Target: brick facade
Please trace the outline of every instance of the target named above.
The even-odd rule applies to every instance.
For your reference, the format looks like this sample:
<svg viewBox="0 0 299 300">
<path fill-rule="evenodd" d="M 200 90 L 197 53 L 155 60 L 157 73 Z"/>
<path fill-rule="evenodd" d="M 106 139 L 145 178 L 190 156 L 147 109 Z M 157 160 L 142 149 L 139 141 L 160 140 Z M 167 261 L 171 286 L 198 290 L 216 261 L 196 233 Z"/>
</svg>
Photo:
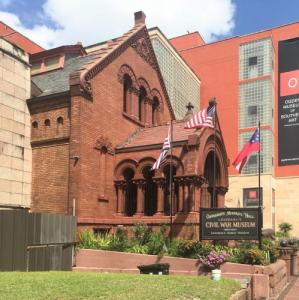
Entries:
<svg viewBox="0 0 299 300">
<path fill-rule="evenodd" d="M 137 22 L 135 27 L 122 37 L 113 42 L 107 42 L 106 47 L 72 62 L 86 61 L 77 69 L 73 68 L 69 75 L 70 80 L 66 91 L 62 93 L 60 98 L 55 94 L 35 97 L 29 100 L 32 121 L 33 169 L 33 201 L 32 210 L 60 212 L 68 214 L 75 213 L 78 218 L 78 225 L 82 228 L 111 228 L 121 225 L 131 226 L 137 221 L 143 221 L 158 227 L 160 223 L 169 223 L 169 216 L 165 211 L 164 198 L 166 182 L 165 174 L 161 171 L 152 172 L 152 183 L 158 194 L 152 197 L 158 202 L 152 214 L 146 214 L 146 182 L 144 170 L 151 167 L 158 156 L 169 127 L 166 123 L 175 118 L 146 28 L 144 24 Z M 223 206 L 224 193 L 227 189 L 227 160 L 220 129 L 216 130 L 217 139 L 213 140 L 214 130 L 208 129 L 188 131 L 184 129 L 184 121 L 175 121 L 174 126 L 174 141 L 173 160 L 176 170 L 177 192 L 174 212 L 175 234 L 196 237 L 198 228 L 189 227 L 183 228 L 185 223 L 198 224 L 198 209 L 202 205 L 201 196 L 202 186 L 206 181 L 206 161 L 209 153 L 216 147 L 219 175 L 217 179 L 217 206 Z M 132 216 L 128 216 L 128 201 L 129 185 L 124 173 L 129 170 L 132 174 L 132 193 L 137 192 Z M 44 83 L 48 75 L 60 79 L 61 71 L 36 77 L 35 84 Z M 163 163 L 162 169 L 169 165 L 169 156 Z M 58 124 L 58 117 L 63 117 L 63 124 Z M 58 84 L 51 89 L 57 90 Z"/>
</svg>

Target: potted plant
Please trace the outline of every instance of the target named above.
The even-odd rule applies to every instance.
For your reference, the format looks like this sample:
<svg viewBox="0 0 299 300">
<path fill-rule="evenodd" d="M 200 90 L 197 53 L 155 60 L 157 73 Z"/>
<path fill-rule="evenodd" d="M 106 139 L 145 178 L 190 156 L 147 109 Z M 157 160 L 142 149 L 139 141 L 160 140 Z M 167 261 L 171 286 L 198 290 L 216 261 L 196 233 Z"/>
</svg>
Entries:
<svg viewBox="0 0 299 300">
<path fill-rule="evenodd" d="M 217 252 L 213 250 L 207 256 L 203 258 L 201 257 L 200 259 L 203 264 L 208 268 L 211 270 L 213 280 L 218 281 L 221 279 L 221 273 L 220 266 L 224 263 L 227 256 L 229 256 L 229 254 L 224 251 Z"/>
</svg>

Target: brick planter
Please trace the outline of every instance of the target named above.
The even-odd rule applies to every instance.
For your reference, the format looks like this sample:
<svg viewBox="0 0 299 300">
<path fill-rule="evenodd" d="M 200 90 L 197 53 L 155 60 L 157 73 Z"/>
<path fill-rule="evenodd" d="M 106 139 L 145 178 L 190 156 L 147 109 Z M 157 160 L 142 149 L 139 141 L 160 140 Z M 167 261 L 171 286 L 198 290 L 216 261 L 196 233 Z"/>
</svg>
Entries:
<svg viewBox="0 0 299 300">
<path fill-rule="evenodd" d="M 225 263 L 221 268 L 223 276 L 233 278 L 239 278 L 241 279 L 248 278 L 250 282 L 252 293 L 252 299 L 257 299 L 264 298 L 268 299 L 275 298 L 280 295 L 280 294 L 286 286 L 288 281 L 287 268 L 285 260 L 278 260 L 277 262 L 266 266 L 249 265 L 232 263 Z"/>
<path fill-rule="evenodd" d="M 180 258 L 164 256 L 160 257 L 156 255 L 147 255 L 123 252 L 107 251 L 87 249 L 79 249 L 76 254 L 76 267 L 74 267 L 74 271 L 82 271 L 115 272 L 122 272 L 139 273 L 138 265 L 146 265 L 160 263 L 167 263 L 170 265 L 169 272 L 171 274 L 182 275 L 199 275 L 204 273 L 201 270 L 202 263 L 197 259 Z"/>
<path fill-rule="evenodd" d="M 147 255 L 121 252 L 85 249 L 79 249 L 76 253 L 76 265 L 72 270 L 77 271 L 116 272 L 139 273 L 138 265 L 146 265 L 160 263 L 165 263 L 170 264 L 169 273 L 177 275 L 204 275 L 201 269 L 202 265 L 199 259 L 192 259 L 172 257 L 165 256 L 161 257 L 154 255 Z M 269 299 L 278 297 L 287 284 L 287 269 L 285 260 L 278 260 L 277 262 L 266 266 L 249 265 L 233 263 L 226 263 L 221 266 L 222 273 L 224 277 L 246 280 L 249 283 L 246 292 L 239 292 L 234 299 L 245 299 L 246 295 L 251 295 L 251 299 L 259 299 L 264 298 Z"/>
</svg>

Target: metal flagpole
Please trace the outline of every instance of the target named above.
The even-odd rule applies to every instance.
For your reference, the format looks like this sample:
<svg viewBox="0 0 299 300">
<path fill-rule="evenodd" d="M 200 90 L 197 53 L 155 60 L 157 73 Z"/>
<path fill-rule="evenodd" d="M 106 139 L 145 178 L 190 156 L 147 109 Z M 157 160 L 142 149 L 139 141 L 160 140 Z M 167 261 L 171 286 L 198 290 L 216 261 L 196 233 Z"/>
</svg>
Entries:
<svg viewBox="0 0 299 300">
<path fill-rule="evenodd" d="M 171 154 L 170 161 L 170 173 L 169 171 L 170 181 L 170 240 L 172 240 L 173 236 L 173 221 L 172 217 L 173 205 L 173 158 L 172 160 L 173 154 L 173 146 L 172 148 L 173 140 L 173 123 L 171 118 L 170 129 L 170 156 Z"/>
<path fill-rule="evenodd" d="M 260 156 L 261 148 L 261 138 L 260 125 L 260 121 L 259 119 L 258 126 L 259 139 L 259 143 L 258 160 L 258 195 L 259 219 L 260 222 L 259 227 L 259 247 L 261 250 L 262 244 L 262 225 L 263 219 L 262 212 L 261 199 L 261 195 L 260 191 L 261 187 L 261 154 Z"/>
<path fill-rule="evenodd" d="M 213 165 L 213 183 L 212 206 L 213 207 L 215 208 L 216 206 L 216 186 L 215 188 L 216 180 L 216 99 L 215 97 L 210 100 L 210 104 L 214 105 L 215 109 L 214 114 L 214 135 L 213 139 L 214 145 Z"/>
</svg>

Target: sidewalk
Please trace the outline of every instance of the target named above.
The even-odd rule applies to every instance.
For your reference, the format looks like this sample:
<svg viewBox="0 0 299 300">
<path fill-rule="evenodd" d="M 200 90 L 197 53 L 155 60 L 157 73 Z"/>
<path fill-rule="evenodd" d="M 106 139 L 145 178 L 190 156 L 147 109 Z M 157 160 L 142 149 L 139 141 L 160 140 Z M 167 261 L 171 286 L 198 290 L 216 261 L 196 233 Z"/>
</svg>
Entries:
<svg viewBox="0 0 299 300">
<path fill-rule="evenodd" d="M 294 279 L 294 280 L 291 284 L 291 286 L 287 291 L 285 295 L 279 298 L 279 299 L 284 300 L 298 300 L 299 298 L 299 277 L 298 277 Z"/>
</svg>

